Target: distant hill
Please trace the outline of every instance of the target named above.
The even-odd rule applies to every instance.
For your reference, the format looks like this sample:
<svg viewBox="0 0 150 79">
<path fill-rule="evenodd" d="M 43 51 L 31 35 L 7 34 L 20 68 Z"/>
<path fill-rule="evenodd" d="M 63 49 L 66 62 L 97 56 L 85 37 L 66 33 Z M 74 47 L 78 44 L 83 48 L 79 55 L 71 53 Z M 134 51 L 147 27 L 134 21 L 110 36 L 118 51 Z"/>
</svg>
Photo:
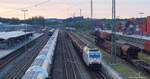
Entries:
<svg viewBox="0 0 150 79">
<path fill-rule="evenodd" d="M 63 22 L 64 19 L 51 18 L 49 18 L 45 20 L 47 21 L 45 22 Z"/>
<path fill-rule="evenodd" d="M 52 18 L 47 18 L 49 19 L 45 19 L 45 24 L 48 25 L 63 25 L 63 23 L 64 19 L 60 19 Z"/>
</svg>

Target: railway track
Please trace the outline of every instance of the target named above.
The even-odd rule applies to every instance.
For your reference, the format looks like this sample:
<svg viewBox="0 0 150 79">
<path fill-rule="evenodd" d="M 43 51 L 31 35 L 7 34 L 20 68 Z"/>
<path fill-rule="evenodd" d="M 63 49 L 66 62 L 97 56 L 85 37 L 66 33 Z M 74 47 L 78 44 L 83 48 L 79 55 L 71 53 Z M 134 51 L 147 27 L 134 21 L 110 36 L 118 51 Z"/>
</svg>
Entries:
<svg viewBox="0 0 150 79">
<path fill-rule="evenodd" d="M 105 75 L 103 73 L 99 72 L 91 72 L 92 74 L 93 79 L 107 79 Z"/>
<path fill-rule="evenodd" d="M 74 72 L 73 72 L 75 76 L 73 77 L 75 78 L 67 78 L 70 79 L 89 79 L 87 78 L 92 79 L 106 79 L 105 75 L 100 72 L 101 71 L 97 72 L 91 71 L 91 70 L 87 68 L 89 67 L 86 67 L 82 60 L 79 56 L 78 54 L 77 56 L 77 51 L 73 50 L 74 48 L 72 44 L 71 40 L 67 40 L 63 42 L 67 42 L 63 44 L 67 46 L 65 47 L 69 50 L 68 53 L 68 57 L 66 58 L 70 58 L 70 57 L 73 59 L 69 59 L 69 62 L 73 63 L 72 64 L 72 68 Z M 86 76 L 82 74 L 86 72 L 81 72 L 82 68 L 81 70 L 80 66 L 83 66 L 84 64 L 84 66 L 88 71 L 87 70 L 89 76 L 90 75 L 90 77 L 86 77 L 87 75 Z M 82 62 L 82 64 L 78 63 L 81 62 Z M 91 76 L 92 73 L 94 75 Z M 66 38 L 68 37 L 63 36 Z M 76 70 L 78 71 L 75 71 Z M 78 77 L 80 78 L 77 78 Z"/>
<path fill-rule="evenodd" d="M 149 72 L 150 68 L 147 68 L 148 67 L 148 63 L 144 62 L 145 61 L 140 59 L 140 58 L 138 59 L 133 61 L 129 60 L 127 60 L 126 64 L 136 68 L 137 69 L 143 73 L 147 75 L 150 73 L 150 70 Z M 90 43 L 92 40 L 88 38 L 90 37 L 87 37 L 85 34 L 83 35 L 81 34 L 82 37 L 86 39 L 88 39 L 88 40 Z M 125 59 L 121 58 L 119 59 L 123 60 Z M 149 70 L 144 69 L 146 68 L 149 69 Z M 147 64 L 146 65 L 146 66 L 143 65 Z M 89 40 L 90 40 L 91 40 L 90 42 Z M 105 51 L 106 51 L 106 50 L 105 49 Z M 137 61 L 137 62 L 136 63 L 136 61 Z M 123 63 L 124 63 L 124 62 L 123 61 Z M 138 64 L 138 62 L 139 62 L 139 63 Z M 140 66 L 140 64 L 141 64 L 141 65 Z"/>
<path fill-rule="evenodd" d="M 14 68 L 3 78 L 6 79 L 21 79 L 24 74 L 28 68 L 32 63 L 32 62 L 38 54 L 40 51 L 44 46 L 48 40 L 48 39 L 47 35 L 44 35 L 37 40 L 35 45 L 31 48 L 27 50 L 24 54 L 20 56 L 15 60 L 11 61 L 14 63 L 15 67 L 16 68 Z M 22 52 L 24 52 L 23 50 Z"/>
<path fill-rule="evenodd" d="M 91 35 L 86 33 L 82 34 L 81 33 L 78 35 L 83 36 L 81 37 L 88 39 L 86 40 L 92 43 L 95 42 L 95 37 Z M 94 39 L 93 40 L 93 38 L 94 38 Z"/>
<path fill-rule="evenodd" d="M 63 73 L 62 75 L 63 71 L 63 56 L 62 58 L 63 55 L 62 42 L 61 36 L 59 31 L 58 39 L 55 51 L 54 55 L 53 66 L 52 64 L 52 69 L 53 70 L 49 71 L 53 73 L 49 74 L 51 77 L 50 79 L 63 79 Z M 59 77 L 58 75 L 59 73 Z M 60 53 L 60 51 L 61 51 L 61 52 Z"/>
<path fill-rule="evenodd" d="M 16 59 L 16 58 L 22 54 L 22 52 L 21 51 L 25 49 L 25 46 L 30 47 L 34 44 L 34 40 L 30 41 L 29 41 L 25 44 L 27 45 L 22 45 L 21 47 L 14 51 L 12 53 L 5 57 L 1 59 L 0 60 L 0 69 L 1 69 L 11 62 L 11 61 Z M 30 43 L 29 44 L 29 42 L 30 42 Z"/>
<path fill-rule="evenodd" d="M 0 68 L 2 68 L 12 61 L 14 59 L 16 59 L 20 54 L 21 56 L 21 53 L 17 53 L 14 55 L 15 54 L 10 55 L 5 58 L 1 59 L 0 64 Z"/>
<path fill-rule="evenodd" d="M 86 68 L 80 59 L 80 58 L 77 54 L 77 53 L 74 48 L 71 42 L 72 41 L 67 38 L 65 33 L 63 32 L 65 31 L 61 31 L 59 34 L 58 41 L 55 54 L 53 66 L 52 70 L 52 74 L 49 74 L 53 77 L 50 79 L 93 79 L 91 78 L 90 78 L 90 74 L 88 74 L 88 70 L 87 72 Z M 59 77 L 58 75 L 59 73 Z"/>
<path fill-rule="evenodd" d="M 68 43 L 70 42 L 64 38 L 65 36 L 65 35 L 63 32 L 62 34 L 63 43 L 62 41 L 63 48 L 62 49 L 64 52 L 63 56 L 64 62 L 64 68 L 65 74 L 64 72 L 65 79 L 80 79 L 80 75 L 77 73 L 79 72 L 76 66 L 77 66 L 76 63 L 76 59 L 72 54 L 72 50 L 71 52 L 72 49 L 69 44 L 72 42 Z M 65 49 L 67 50 L 64 50 Z"/>
<path fill-rule="evenodd" d="M 107 77 L 100 71 L 93 71 L 89 70 L 90 75 L 91 73 L 92 79 L 107 79 Z M 79 38 L 85 41 L 88 41 L 86 42 L 89 43 L 91 46 L 91 44 L 94 45 L 96 45 L 92 43 L 96 41 L 94 39 L 93 41 L 90 37 L 86 37 L 90 35 L 88 35 L 84 33 L 85 34 L 78 34 L 84 38 Z M 87 40 L 85 40 L 85 39 L 86 39 Z M 87 67 L 87 69 L 88 69 L 88 68 Z"/>
<path fill-rule="evenodd" d="M 77 52 L 73 45 L 71 41 L 67 36 L 67 35 L 64 31 L 60 31 L 58 38 L 58 40 L 56 48 L 55 54 L 52 71 L 52 74 L 50 74 L 51 78 L 52 79 L 96 79 L 96 78 L 91 75 L 91 71 L 86 67 L 83 61 Z M 106 78 L 102 78 L 102 76 L 98 76 L 100 77 L 98 79 L 104 79 Z"/>
</svg>

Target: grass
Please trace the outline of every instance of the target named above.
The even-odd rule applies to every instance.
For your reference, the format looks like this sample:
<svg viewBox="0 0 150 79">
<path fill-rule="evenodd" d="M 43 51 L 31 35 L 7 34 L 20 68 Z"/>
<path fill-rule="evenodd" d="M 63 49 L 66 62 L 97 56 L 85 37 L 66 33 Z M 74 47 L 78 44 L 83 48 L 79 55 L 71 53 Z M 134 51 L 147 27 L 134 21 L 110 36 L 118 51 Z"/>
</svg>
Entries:
<svg viewBox="0 0 150 79">
<path fill-rule="evenodd" d="M 123 79 L 150 79 L 146 77 L 146 78 L 138 78 L 138 77 L 139 77 L 139 71 L 140 70 L 138 70 L 132 66 L 127 63 L 126 61 L 119 58 L 117 58 L 117 65 L 111 65 L 112 61 L 111 56 L 110 58 L 110 54 L 106 53 L 104 50 L 100 49 L 100 51 L 101 51 L 103 56 L 103 60 L 105 60 L 107 64 L 108 64 L 117 72 L 121 74 L 119 75 L 121 75 L 125 78 Z M 147 62 L 150 62 L 150 57 L 144 54 L 139 54 L 139 57 Z M 142 76 L 142 77 L 146 75 L 143 74 L 143 72 L 140 76 Z M 133 77 L 133 78 L 128 78 L 130 77 Z M 137 77 L 137 78 L 134 78 L 135 77 Z"/>
<path fill-rule="evenodd" d="M 103 56 L 103 60 L 105 60 L 107 64 L 108 64 L 116 71 L 124 77 L 124 79 L 132 79 L 129 77 L 139 77 L 139 71 L 137 69 L 130 65 L 125 61 L 119 58 L 117 58 L 117 65 L 111 65 L 112 61 L 112 60 L 109 54 L 104 51 L 105 50 L 100 49 L 101 53 L 102 51 Z M 134 79 L 142 79 L 140 78 L 131 78 Z M 146 76 L 143 74 L 141 74 L 141 76 Z M 149 78 L 144 78 L 147 79 Z"/>
<path fill-rule="evenodd" d="M 146 61 L 144 62 L 150 63 L 150 55 L 147 55 L 141 52 L 139 52 L 139 57 L 140 59 Z"/>
</svg>

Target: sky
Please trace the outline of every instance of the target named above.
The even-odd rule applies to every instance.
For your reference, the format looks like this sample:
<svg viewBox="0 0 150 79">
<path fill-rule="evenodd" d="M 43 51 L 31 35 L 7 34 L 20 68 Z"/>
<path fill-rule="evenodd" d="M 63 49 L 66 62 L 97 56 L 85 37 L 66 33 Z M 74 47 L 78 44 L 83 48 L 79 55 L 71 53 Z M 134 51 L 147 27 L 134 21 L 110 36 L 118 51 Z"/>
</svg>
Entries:
<svg viewBox="0 0 150 79">
<path fill-rule="evenodd" d="M 0 0 L 0 16 L 3 17 L 11 18 L 12 17 L 16 17 L 22 19 L 23 19 L 23 13 L 21 10 L 26 7 L 27 10 L 28 8 L 28 12 L 26 12 L 27 19 L 28 18 L 34 16 L 43 16 L 46 18 L 67 18 L 71 16 L 79 16 L 80 13 L 80 9 L 82 9 L 82 15 L 85 17 L 89 17 L 90 15 L 90 0 Z M 149 16 L 150 14 L 150 0 L 116 0 L 116 16 L 122 18 L 127 18 L 142 17 Z M 94 18 L 111 18 L 111 0 L 93 0 L 94 10 Z M 138 14 L 141 12 L 145 13 L 142 15 Z"/>
</svg>

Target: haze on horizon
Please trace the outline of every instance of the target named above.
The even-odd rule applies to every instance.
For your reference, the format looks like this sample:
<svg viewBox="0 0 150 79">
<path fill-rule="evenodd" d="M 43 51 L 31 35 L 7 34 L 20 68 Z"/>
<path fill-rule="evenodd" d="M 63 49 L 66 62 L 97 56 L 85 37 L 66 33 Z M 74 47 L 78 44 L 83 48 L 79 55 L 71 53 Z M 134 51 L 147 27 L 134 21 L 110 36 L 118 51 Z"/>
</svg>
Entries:
<svg viewBox="0 0 150 79">
<path fill-rule="evenodd" d="M 89 17 L 90 15 L 90 0 L 49 0 L 49 1 L 42 4 L 38 6 L 39 5 L 35 6 L 32 5 L 38 4 L 44 1 L 48 1 L 46 0 L 0 0 L 0 17 L 8 17 L 6 18 L 16 17 L 22 19 L 23 17 L 23 12 L 21 12 L 21 8 L 32 6 L 33 7 L 28 8 L 27 17 L 38 16 L 43 16 L 46 18 L 67 18 L 71 16 L 73 16 L 74 13 L 76 15 L 74 16 L 79 16 L 79 10 L 82 9 L 82 15 L 85 17 Z M 150 5 L 150 0 L 116 0 L 117 14 L 120 18 L 128 18 L 144 16 L 149 16 L 150 14 L 150 9 L 149 11 Z M 94 18 L 111 18 L 111 0 L 93 0 L 94 2 Z M 141 15 L 139 14 L 139 12 L 143 12 L 145 14 Z"/>
</svg>

